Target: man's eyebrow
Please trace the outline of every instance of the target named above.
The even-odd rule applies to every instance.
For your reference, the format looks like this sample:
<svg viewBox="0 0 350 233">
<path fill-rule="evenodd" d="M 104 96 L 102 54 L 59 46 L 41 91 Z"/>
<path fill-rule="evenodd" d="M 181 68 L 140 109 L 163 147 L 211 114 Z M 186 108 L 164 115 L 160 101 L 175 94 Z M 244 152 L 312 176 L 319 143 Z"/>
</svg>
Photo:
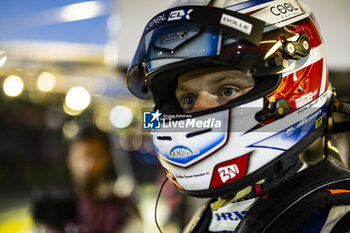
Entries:
<svg viewBox="0 0 350 233">
<path fill-rule="evenodd" d="M 180 85 L 176 88 L 176 92 L 179 91 L 189 91 L 192 89 L 187 86 L 185 85 Z"/>
<path fill-rule="evenodd" d="M 216 76 L 210 79 L 209 79 L 207 83 L 210 85 L 213 85 L 218 84 L 228 79 L 238 79 L 242 77 L 243 76 L 228 74 L 229 75 L 225 74 L 221 74 L 218 76 Z"/>
</svg>

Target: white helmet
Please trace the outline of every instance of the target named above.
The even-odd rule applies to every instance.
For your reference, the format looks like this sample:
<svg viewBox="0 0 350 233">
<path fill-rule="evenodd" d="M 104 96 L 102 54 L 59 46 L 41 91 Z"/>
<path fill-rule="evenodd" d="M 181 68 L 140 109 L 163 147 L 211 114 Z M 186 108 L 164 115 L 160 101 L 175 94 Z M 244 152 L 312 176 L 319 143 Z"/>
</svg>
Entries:
<svg viewBox="0 0 350 233">
<path fill-rule="evenodd" d="M 167 10 L 158 14 L 147 24 L 138 48 L 126 76 L 126 82 L 131 92 L 138 97 L 144 99 L 154 98 L 155 107 L 167 120 L 161 121 L 161 128 L 153 130 L 153 140 L 157 155 L 169 178 L 179 189 L 188 194 L 200 197 L 211 197 L 231 194 L 249 186 L 253 186 L 261 180 L 267 181 L 277 173 L 282 174 L 287 173 L 291 168 L 295 172 L 300 166 L 298 154 L 324 133 L 327 115 L 327 103 L 330 96 L 328 77 L 323 44 L 316 21 L 306 5 L 297 0 L 178 0 Z M 254 88 L 245 94 L 222 105 L 192 114 L 184 114 L 175 96 L 178 77 L 191 71 L 211 67 L 221 67 L 241 71 L 252 76 L 255 82 Z"/>
</svg>

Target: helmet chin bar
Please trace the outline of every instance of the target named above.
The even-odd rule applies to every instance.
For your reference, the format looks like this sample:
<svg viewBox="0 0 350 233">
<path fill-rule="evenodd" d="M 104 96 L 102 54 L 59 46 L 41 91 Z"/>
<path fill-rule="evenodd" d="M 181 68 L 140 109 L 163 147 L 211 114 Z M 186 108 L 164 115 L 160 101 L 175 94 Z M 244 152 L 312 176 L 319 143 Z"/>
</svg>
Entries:
<svg viewBox="0 0 350 233">
<path fill-rule="evenodd" d="M 228 193 L 233 195 L 238 192 L 244 188 L 249 186 L 254 185 L 258 182 L 263 179 L 268 179 L 274 176 L 277 172 L 281 172 L 281 170 L 287 170 L 293 166 L 300 164 L 299 154 L 303 151 L 317 139 L 323 135 L 325 131 L 326 127 L 326 120 L 321 126 L 304 138 L 297 144 L 292 147 L 281 155 L 262 168 L 251 174 L 250 174 L 242 179 L 217 187 L 209 189 L 203 190 L 190 191 L 186 190 L 178 189 L 179 191 L 191 196 L 202 198 L 217 197 L 227 196 Z M 267 192 L 270 190 L 265 190 L 263 191 Z"/>
<path fill-rule="evenodd" d="M 334 160 L 339 163 L 342 163 L 338 150 L 334 150 L 335 147 L 333 138 L 336 133 L 345 132 L 350 130 L 349 126 L 349 122 L 334 123 L 333 112 L 337 112 L 345 114 L 349 114 L 350 107 L 350 103 L 343 102 L 335 98 L 335 92 L 333 89 L 333 94 L 330 99 L 330 103 L 328 104 L 327 117 L 325 121 L 323 121 L 322 125 L 304 138 L 297 144 L 292 147 L 275 159 L 257 171 L 246 176 L 242 179 L 217 187 L 212 188 L 208 190 L 201 190 L 191 191 L 178 189 L 180 191 L 189 195 L 202 198 L 213 197 L 222 197 L 228 194 L 234 195 L 245 187 L 251 186 L 263 179 L 268 179 L 283 171 L 287 171 L 300 163 L 299 154 L 303 151 L 316 140 L 324 135 L 324 155 Z M 278 100 L 277 99 L 275 108 L 272 112 L 264 114 L 267 117 L 271 117 L 273 112 L 277 114 L 276 106 L 287 106 L 289 105 L 281 104 L 277 105 Z M 271 187 L 274 187 L 274 184 L 268 184 L 263 187 L 265 193 L 268 193 Z M 282 118 L 282 115 L 272 117 Z"/>
<path fill-rule="evenodd" d="M 230 134 L 229 139 L 233 142 L 230 147 L 223 147 L 217 154 L 203 158 L 203 161 L 207 161 L 209 167 L 213 167 L 209 171 L 212 175 L 208 183 L 208 187 L 197 182 L 195 187 L 187 181 L 181 176 L 201 173 L 206 172 L 201 165 L 206 163 L 190 164 L 194 165 L 193 170 L 179 170 L 169 167 L 169 172 L 176 177 L 179 175 L 179 179 L 172 180 L 174 183 L 179 180 L 180 191 L 192 196 L 201 197 L 212 197 L 227 196 L 227 194 L 233 194 L 264 179 L 271 181 L 276 174 L 289 174 L 290 169 L 300 163 L 298 155 L 323 134 L 327 120 L 326 107 L 327 100 L 330 96 L 330 92 L 325 92 L 319 99 L 300 110 L 301 112 L 294 111 L 278 120 L 275 121 L 275 125 L 266 124 L 266 130 L 271 130 L 276 126 L 282 124 L 278 131 L 265 131 L 268 132 L 274 132 L 272 137 L 262 137 L 262 142 L 258 139 L 247 144 L 242 151 L 238 149 L 240 145 L 233 144 L 237 141 L 234 135 L 239 135 L 248 139 L 250 134 L 257 130 L 263 133 L 265 129 L 255 128 L 257 122 L 254 116 L 266 106 L 262 98 L 251 107 L 256 106 L 250 109 L 248 105 L 233 107 L 232 116 L 237 122 L 244 122 L 245 127 L 242 131 L 231 131 L 234 132 L 246 132 L 242 134 Z M 242 172 L 242 178 L 236 175 L 236 179 L 226 182 L 221 176 L 222 183 L 216 183 L 215 177 L 220 173 L 219 168 L 225 168 L 232 164 L 236 164 Z M 287 99 L 279 98 L 275 104 L 274 109 L 270 107 L 268 111 L 276 111 L 281 113 L 283 111 L 275 110 L 282 106 L 285 110 L 289 105 Z M 232 159 L 237 159 L 248 153 L 250 153 L 248 170 L 237 161 L 231 163 Z M 316 120 L 321 112 L 323 120 L 317 122 L 321 124 L 313 127 L 310 132 L 308 126 L 304 127 L 302 122 L 308 122 L 312 125 L 313 120 L 304 120 L 308 118 Z M 258 162 L 257 158 L 261 155 L 265 155 L 264 158 L 275 156 L 275 151 L 278 151 L 278 157 L 274 157 L 264 164 Z M 284 141 L 284 133 L 291 141 L 287 140 L 285 146 L 279 147 L 276 140 L 280 138 Z M 292 132 L 296 129 L 295 133 L 296 137 L 304 137 L 298 140 L 297 144 L 289 144 L 294 140 L 294 136 L 290 137 L 288 132 Z M 262 154 L 261 148 L 272 149 L 277 145 L 277 150 L 266 151 Z M 195 141 L 191 141 L 188 145 L 192 152 L 196 151 L 192 146 Z M 298 134 L 298 128 L 301 130 L 308 130 L 307 136 L 304 133 Z M 176 145 L 183 145 L 187 146 L 183 141 L 178 141 Z M 321 109 L 315 112 L 311 105 Z M 230 158 L 233 148 L 236 154 Z M 248 112 L 243 112 L 239 111 L 240 107 Z M 231 125 L 233 127 L 238 126 L 233 121 Z M 239 128 L 232 128 L 232 130 L 242 130 Z M 271 185 L 267 184 L 262 187 L 270 187 Z M 219 154 L 225 159 L 220 160 Z M 172 150 L 165 149 L 167 153 Z M 165 162 L 163 166 L 168 168 Z M 288 124 L 284 126 L 283 122 Z M 186 163 L 185 169 L 188 169 Z M 195 178 L 200 182 L 199 178 Z M 273 181 L 272 184 L 277 184 Z M 199 117 L 206 115 L 200 115 Z"/>
</svg>

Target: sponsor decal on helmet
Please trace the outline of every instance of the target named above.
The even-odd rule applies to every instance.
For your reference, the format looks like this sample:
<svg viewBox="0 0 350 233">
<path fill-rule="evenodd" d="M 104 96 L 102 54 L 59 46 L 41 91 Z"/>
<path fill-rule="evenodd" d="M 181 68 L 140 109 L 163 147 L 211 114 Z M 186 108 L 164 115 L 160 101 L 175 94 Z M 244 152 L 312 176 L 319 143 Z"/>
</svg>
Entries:
<svg viewBox="0 0 350 233">
<path fill-rule="evenodd" d="M 314 121 L 315 121 L 316 123 L 315 118 L 321 114 L 322 114 L 322 110 L 320 109 L 314 113 L 301 121 L 287 129 L 287 133 L 291 131 L 295 131 L 293 130 L 297 129 L 306 130 L 303 127 L 304 125 Z M 309 130 L 309 128 L 305 128 L 308 130 Z"/>
<path fill-rule="evenodd" d="M 316 121 L 315 127 L 316 129 L 322 125 L 323 121 L 323 116 L 319 117 Z"/>
<path fill-rule="evenodd" d="M 227 183 L 225 182 L 229 180 L 229 179 L 233 179 L 235 176 L 239 174 L 239 170 L 237 165 L 235 164 L 219 168 L 218 171 L 220 175 L 220 177 L 223 183 Z"/>
<path fill-rule="evenodd" d="M 288 0 L 290 1 L 277 1 L 268 8 L 266 9 L 268 12 L 267 18 L 265 18 L 266 22 L 270 23 L 271 24 L 279 24 L 282 22 L 290 20 L 300 16 L 305 15 L 306 12 L 301 8 L 295 0 L 294 1 Z M 259 17 L 259 12 L 258 15 L 253 15 Z"/>
<path fill-rule="evenodd" d="M 191 19 L 190 15 L 193 11 L 193 9 L 187 9 L 189 10 L 183 9 L 179 10 L 178 10 L 170 12 L 168 19 L 168 21 L 173 21 L 180 20 L 184 19 L 189 20 Z"/>
<path fill-rule="evenodd" d="M 196 36 L 200 32 L 201 28 L 200 26 L 196 27 L 187 25 L 178 25 L 174 26 L 169 29 L 168 28 L 163 31 L 156 36 L 154 40 L 154 44 L 156 47 L 166 49 L 173 50 L 175 49 L 190 39 L 191 39 Z"/>
<path fill-rule="evenodd" d="M 256 148 L 264 148 L 268 149 L 285 151 L 287 150 L 301 140 L 316 128 L 317 124 L 319 126 L 323 123 L 319 119 L 325 118 L 327 110 L 325 103 L 321 108 L 314 112 L 309 115 L 302 120 L 292 125 L 276 134 L 261 141 L 255 143 L 247 147 Z M 311 104 L 316 101 L 319 101 L 320 97 L 306 106 L 312 111 L 314 109 L 310 109 Z"/>
<path fill-rule="evenodd" d="M 179 40 L 184 39 L 188 37 L 188 33 L 185 31 L 181 32 L 175 32 L 164 35 L 161 37 L 160 37 L 159 41 L 159 45 L 161 45 L 166 44 L 175 40 Z"/>
<path fill-rule="evenodd" d="M 311 92 L 307 94 L 303 96 L 302 96 L 299 98 L 295 100 L 296 107 L 299 108 L 312 101 L 313 100 L 313 96 L 312 92 Z"/>
<path fill-rule="evenodd" d="M 325 92 L 313 101 L 299 109 L 298 108 L 298 113 L 299 115 L 306 111 L 307 110 L 314 107 L 316 105 L 320 103 L 322 103 L 326 101 L 327 96 L 327 92 Z"/>
<path fill-rule="evenodd" d="M 293 0 L 275 0 L 277 1 L 272 1 L 269 5 L 269 6 L 261 10 L 254 12 L 251 16 L 264 20 L 267 24 L 268 25 L 272 25 L 280 27 L 282 27 L 290 23 L 301 20 L 303 18 L 308 16 L 308 13 L 299 5 L 297 1 Z"/>
<path fill-rule="evenodd" d="M 212 179 L 210 186 L 211 187 L 216 187 L 239 179 L 245 176 L 248 164 L 250 154 L 251 153 L 247 154 L 232 160 L 224 162 L 215 166 Z"/>
<path fill-rule="evenodd" d="M 289 18 L 293 16 L 296 16 L 304 12 L 298 4 L 294 1 L 289 1 L 287 2 L 278 4 L 271 7 L 270 6 L 270 11 L 273 15 L 281 17 L 283 19 Z"/>
<path fill-rule="evenodd" d="M 196 154 L 197 153 L 194 153 L 188 148 L 184 146 L 177 146 L 173 147 L 170 151 L 170 153 L 169 157 L 172 158 L 181 158 L 189 156 Z"/>
<path fill-rule="evenodd" d="M 155 17 L 147 24 L 146 28 L 153 28 L 153 27 L 158 25 L 162 22 L 167 20 L 166 16 L 164 15 L 166 14 L 162 14 L 160 15 L 159 15 Z"/>
<path fill-rule="evenodd" d="M 188 179 L 200 177 L 205 176 L 210 174 L 210 172 L 204 172 L 196 174 L 191 175 L 193 174 L 187 175 L 183 175 L 177 174 L 176 177 L 178 179 Z"/>
<path fill-rule="evenodd" d="M 242 32 L 250 36 L 253 26 L 252 24 L 237 18 L 226 14 L 222 14 L 221 21 L 219 22 L 223 25 L 233 28 Z"/>
</svg>

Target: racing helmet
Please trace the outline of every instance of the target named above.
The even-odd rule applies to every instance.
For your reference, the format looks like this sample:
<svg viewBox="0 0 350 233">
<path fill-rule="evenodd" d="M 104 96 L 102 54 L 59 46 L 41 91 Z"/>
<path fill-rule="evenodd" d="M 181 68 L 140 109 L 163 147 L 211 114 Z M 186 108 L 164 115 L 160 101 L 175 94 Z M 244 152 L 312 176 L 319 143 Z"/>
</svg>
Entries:
<svg viewBox="0 0 350 233">
<path fill-rule="evenodd" d="M 170 8 L 158 14 L 147 23 L 136 52 L 126 75 L 126 83 L 130 91 L 136 96 L 142 99 L 153 99 L 155 106 L 154 120 L 160 115 L 158 124 L 152 132 L 153 141 L 157 156 L 169 179 L 181 192 L 198 197 L 217 197 L 237 192 L 249 186 L 253 186 L 274 176 L 283 169 L 287 170 L 300 162 L 298 155 L 324 133 L 327 116 L 327 107 L 331 94 L 323 44 L 318 25 L 313 15 L 307 6 L 299 0 L 177 0 Z M 237 71 L 254 79 L 254 87 L 246 93 L 219 106 L 212 107 L 190 114 L 184 110 L 175 95 L 179 77 L 190 72 L 211 68 Z"/>
</svg>

